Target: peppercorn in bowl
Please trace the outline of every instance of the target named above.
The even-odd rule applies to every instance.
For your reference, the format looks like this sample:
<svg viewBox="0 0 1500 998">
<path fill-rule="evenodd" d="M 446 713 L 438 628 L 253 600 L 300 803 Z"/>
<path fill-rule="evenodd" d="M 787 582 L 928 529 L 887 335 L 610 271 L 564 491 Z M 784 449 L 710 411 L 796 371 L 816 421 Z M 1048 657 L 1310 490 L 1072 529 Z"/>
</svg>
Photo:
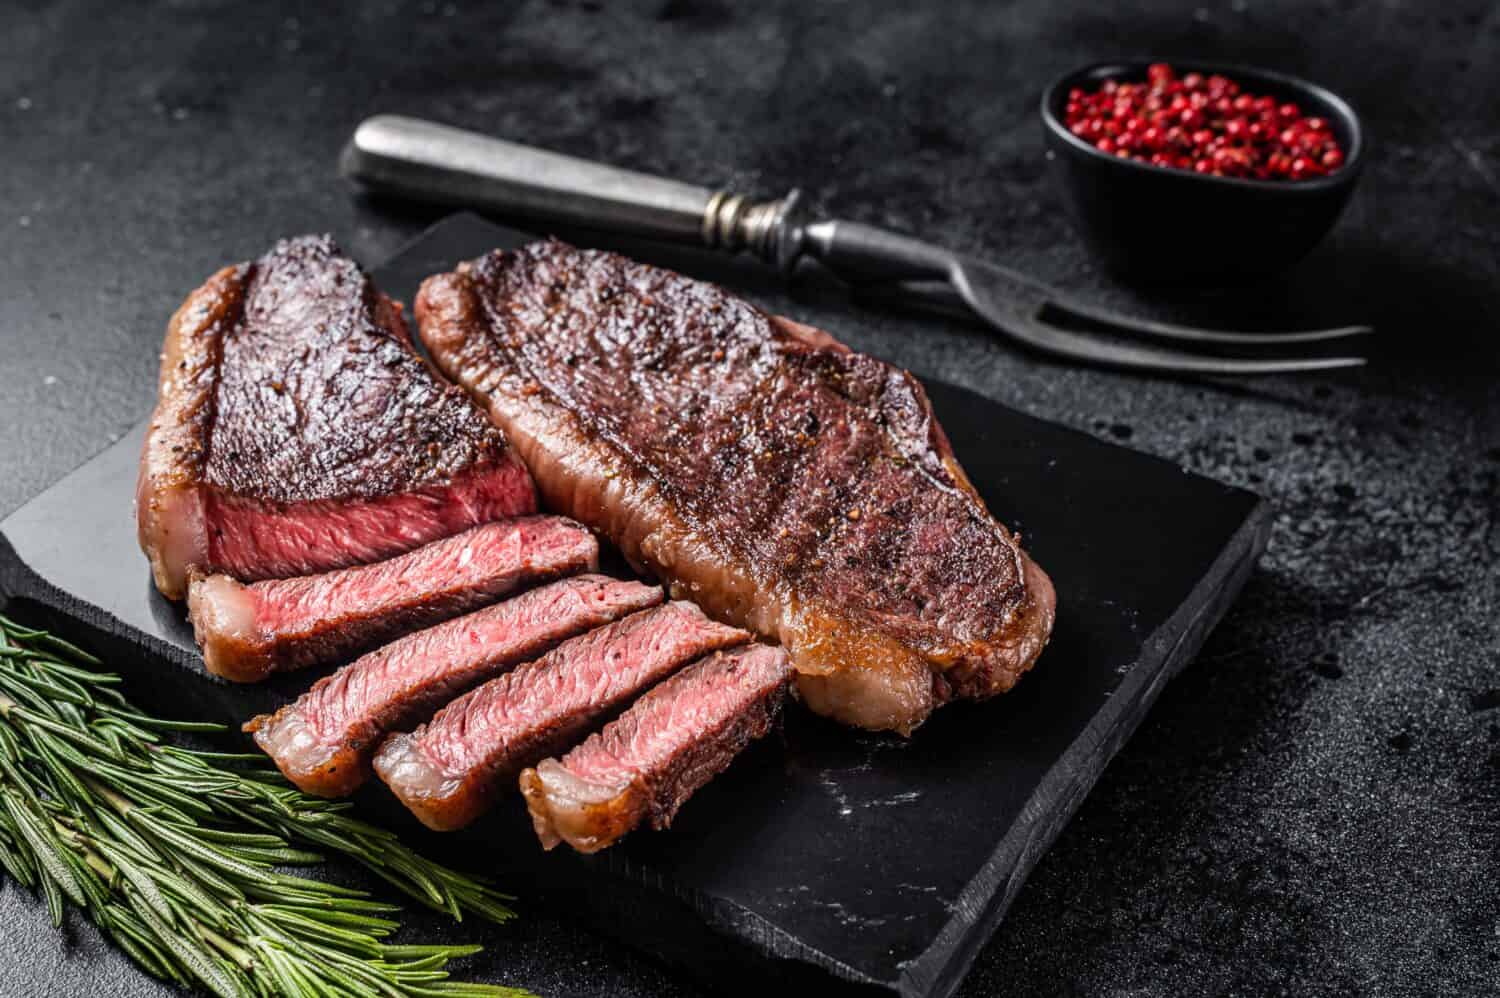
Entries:
<svg viewBox="0 0 1500 998">
<path fill-rule="evenodd" d="M 1368 144 L 1357 114 L 1346 101 L 1323 87 L 1282 74 L 1247 67 L 1143 60 L 1093 64 L 1059 78 L 1043 93 L 1041 112 L 1049 169 L 1082 236 L 1113 270 L 1129 277 L 1158 282 L 1240 281 L 1281 270 L 1299 261 L 1323 238 L 1342 212 L 1359 174 Z"/>
</svg>

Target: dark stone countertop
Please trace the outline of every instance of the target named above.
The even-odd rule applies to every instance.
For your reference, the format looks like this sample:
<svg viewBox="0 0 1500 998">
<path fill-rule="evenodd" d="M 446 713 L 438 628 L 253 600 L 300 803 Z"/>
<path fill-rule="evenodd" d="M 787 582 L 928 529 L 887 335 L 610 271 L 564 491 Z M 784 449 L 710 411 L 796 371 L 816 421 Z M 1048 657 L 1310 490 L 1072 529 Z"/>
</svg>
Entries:
<svg viewBox="0 0 1500 998">
<path fill-rule="evenodd" d="M 1494 342 L 1500 306 L 1500 10 L 1487 3 L 1264 2 L 893 6 L 655 1 L 649 3 L 361 4 L 359 11 L 186 2 L 132 11 L 127 4 L 8 4 L 0 16 L 0 512 L 8 511 L 114 439 L 149 410 L 160 329 L 182 295 L 223 262 L 254 256 L 281 234 L 326 229 L 366 262 L 384 258 L 437 214 L 354 199 L 333 173 L 336 152 L 358 119 L 379 110 L 425 115 L 624 165 L 773 195 L 797 183 L 828 211 L 916 232 L 989 256 L 1098 301 L 1170 317 L 1267 328 L 1372 321 L 1380 327 L 1379 363 L 1353 374 L 1211 386 L 1063 368 L 1018 353 L 971 326 L 857 310 L 816 280 L 785 289 L 746 267 L 741 286 L 753 298 L 830 328 L 859 348 L 1267 495 L 1280 511 L 1269 554 L 1196 664 L 1172 685 L 1040 866 L 960 993 L 964 995 L 1492 994 L 1500 989 L 1500 537 L 1500 354 Z M 1047 79 L 1081 62 L 1135 52 L 1266 64 L 1323 81 L 1364 111 L 1376 149 L 1344 221 L 1313 257 L 1281 279 L 1226 291 L 1136 294 L 1097 271 L 1072 234 L 1043 173 L 1035 100 Z M 669 972 L 556 916 L 530 910 L 515 927 L 488 933 L 482 972 L 553 995 L 695 995 Z M 40 904 L 9 883 L 0 888 L 0 989 L 7 993 L 161 993 L 82 923 L 55 934 Z"/>
</svg>

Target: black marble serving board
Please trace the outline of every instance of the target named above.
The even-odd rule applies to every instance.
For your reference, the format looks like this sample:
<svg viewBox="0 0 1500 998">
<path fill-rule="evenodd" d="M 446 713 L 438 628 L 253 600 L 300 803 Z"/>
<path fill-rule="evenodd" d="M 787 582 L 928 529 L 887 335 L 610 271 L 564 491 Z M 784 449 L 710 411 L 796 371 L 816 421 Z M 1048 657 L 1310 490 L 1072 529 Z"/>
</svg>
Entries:
<svg viewBox="0 0 1500 998">
<path fill-rule="evenodd" d="M 638 834 L 594 858 L 539 850 L 518 797 L 475 829 L 444 839 L 426 835 L 376 787 L 364 792 L 359 807 L 428 841 L 455 847 L 464 859 L 724 988 L 760 989 L 771 982 L 913 996 L 951 993 L 1039 859 L 1171 676 L 1192 658 L 1247 576 L 1266 541 L 1270 517 L 1256 496 L 1186 472 L 1173 464 L 1023 415 L 954 386 L 927 384 L 959 458 L 997 517 L 1021 531 L 1028 549 L 1053 577 L 1060 597 L 1055 636 L 1036 670 L 998 701 L 945 707 L 910 740 L 848 731 L 793 707 L 779 733 L 758 744 L 685 807 L 670 832 Z M 0 586 L 32 614 L 62 617 L 129 674 L 136 699 L 166 714 L 238 722 L 299 692 L 313 677 L 304 674 L 255 688 L 227 685 L 204 674 L 179 609 L 156 595 L 135 541 L 131 504 L 142 426 L 0 523 Z M 375 273 L 386 291 L 409 302 L 421 277 L 497 246 L 527 238 L 467 215 L 438 224 Z"/>
</svg>

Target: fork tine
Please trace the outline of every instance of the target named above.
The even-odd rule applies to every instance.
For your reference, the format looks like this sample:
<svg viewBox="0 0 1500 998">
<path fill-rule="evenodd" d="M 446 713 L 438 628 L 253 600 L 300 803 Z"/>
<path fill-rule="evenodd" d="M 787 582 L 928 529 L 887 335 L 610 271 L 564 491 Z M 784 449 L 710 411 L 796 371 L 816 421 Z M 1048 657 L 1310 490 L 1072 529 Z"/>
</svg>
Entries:
<svg viewBox="0 0 1500 998">
<path fill-rule="evenodd" d="M 1123 335 L 1166 340 L 1176 342 L 1271 347 L 1294 344 L 1321 343 L 1372 334 L 1374 329 L 1366 324 L 1284 333 L 1264 333 L 1224 330 L 1213 330 L 1116 314 L 1063 299 L 1052 299 L 1043 306 L 1043 312 L 1050 310 L 1091 322 Z"/>
<path fill-rule="evenodd" d="M 1245 376 L 1326 371 L 1363 366 L 1367 359 L 1357 356 L 1289 358 L 1250 358 L 1216 357 L 1127 342 L 1114 342 L 1052 325 L 1040 319 L 1017 316 L 1001 327 L 970 307 L 954 287 L 943 281 L 902 281 L 860 285 L 854 290 L 861 298 L 931 308 L 978 320 L 1038 352 L 1098 366 L 1161 373 Z M 1269 337 L 1257 337 L 1256 342 L 1262 342 Z"/>
<path fill-rule="evenodd" d="M 1283 345 L 1329 342 L 1373 334 L 1374 328 L 1367 325 L 1354 325 L 1288 333 L 1277 333 L 1211 330 L 1120 315 L 1093 308 L 1054 295 L 1045 299 L 1041 312 L 1051 310 L 1088 321 L 1107 329 L 1144 338 L 1156 337 L 1177 342 L 1251 346 L 1269 348 Z M 861 293 L 892 299 L 916 299 L 933 306 L 971 312 L 961 295 L 945 280 L 898 281 L 858 286 Z"/>
<path fill-rule="evenodd" d="M 1041 352 L 1087 363 L 1121 369 L 1168 373 L 1211 375 L 1262 375 L 1326 371 L 1362 366 L 1367 360 L 1360 356 L 1256 358 L 1221 357 L 1190 353 L 1158 346 L 1103 339 L 1059 328 L 1037 318 L 1008 323 L 1005 330 L 1011 337 Z"/>
</svg>

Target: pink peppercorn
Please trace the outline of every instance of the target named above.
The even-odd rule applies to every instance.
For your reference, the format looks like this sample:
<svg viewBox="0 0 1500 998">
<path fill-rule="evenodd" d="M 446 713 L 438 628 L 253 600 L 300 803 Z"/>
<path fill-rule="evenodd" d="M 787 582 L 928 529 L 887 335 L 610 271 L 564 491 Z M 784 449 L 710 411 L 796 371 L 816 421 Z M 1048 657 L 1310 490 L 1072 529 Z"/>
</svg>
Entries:
<svg viewBox="0 0 1500 998">
<path fill-rule="evenodd" d="M 1277 180 L 1304 180 L 1333 173 L 1344 165 L 1345 155 L 1325 118 L 1304 115 L 1296 104 L 1245 92 L 1239 83 L 1221 75 L 1204 76 L 1192 71 L 1179 77 L 1170 65 L 1158 62 L 1148 68 L 1145 82 L 1107 79 L 1093 92 L 1074 87 L 1068 95 L 1064 122 L 1071 132 L 1101 152 L 1153 165 L 1215 175 Z"/>
</svg>

